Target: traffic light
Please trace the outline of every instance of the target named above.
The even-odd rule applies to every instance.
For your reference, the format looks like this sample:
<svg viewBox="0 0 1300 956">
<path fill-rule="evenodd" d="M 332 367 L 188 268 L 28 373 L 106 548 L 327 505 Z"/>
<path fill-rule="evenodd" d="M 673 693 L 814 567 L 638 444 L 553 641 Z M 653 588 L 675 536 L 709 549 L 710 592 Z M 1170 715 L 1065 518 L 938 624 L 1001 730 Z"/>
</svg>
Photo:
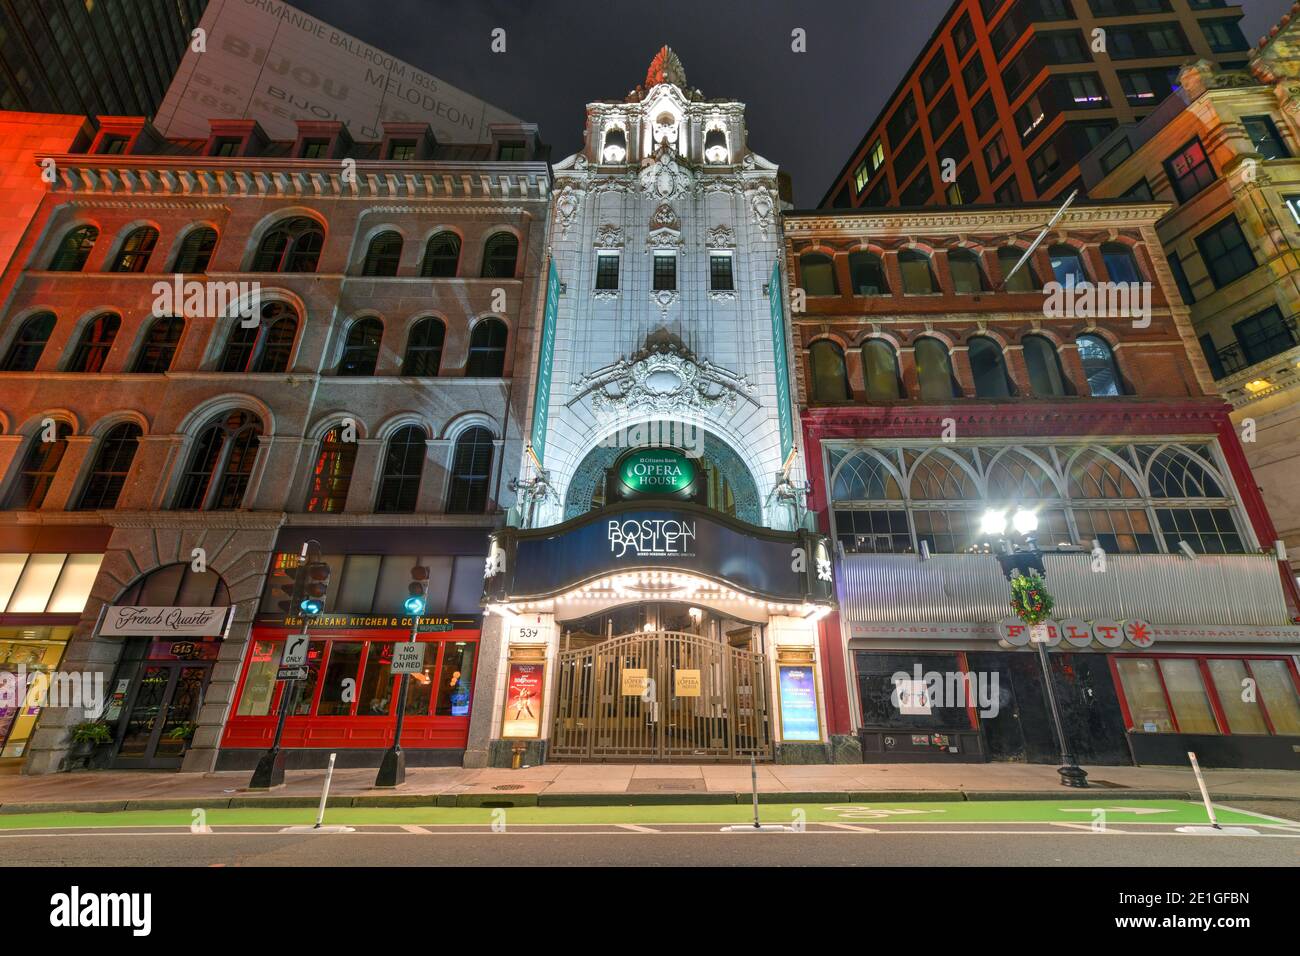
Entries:
<svg viewBox="0 0 1300 956">
<path fill-rule="evenodd" d="M 303 595 L 299 603 L 299 611 L 303 617 L 315 617 L 323 611 L 330 581 L 331 569 L 327 563 L 320 561 L 308 562 L 305 568 L 305 581 Z"/>
<path fill-rule="evenodd" d="M 279 589 L 287 598 L 278 602 L 278 606 L 286 616 L 297 616 L 304 598 L 307 580 L 306 575 L 306 563 L 297 555 L 285 555 L 281 573 L 286 580 L 279 585 Z"/>
<path fill-rule="evenodd" d="M 429 576 L 428 568 L 421 565 L 417 565 L 412 568 L 411 579 L 408 589 L 409 596 L 404 603 L 404 608 L 407 614 L 413 617 L 420 617 L 424 612 L 427 605 L 427 583 Z"/>
</svg>

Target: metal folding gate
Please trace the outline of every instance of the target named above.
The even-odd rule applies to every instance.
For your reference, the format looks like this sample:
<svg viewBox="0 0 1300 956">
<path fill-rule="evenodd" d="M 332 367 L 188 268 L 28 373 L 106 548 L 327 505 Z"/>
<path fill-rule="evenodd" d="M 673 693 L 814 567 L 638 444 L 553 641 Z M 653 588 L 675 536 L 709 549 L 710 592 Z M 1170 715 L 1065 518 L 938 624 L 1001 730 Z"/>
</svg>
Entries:
<svg viewBox="0 0 1300 956">
<path fill-rule="evenodd" d="M 630 633 L 581 649 L 560 652 L 557 657 L 555 715 L 547 757 L 559 760 L 641 760 L 684 761 L 771 760 L 773 747 L 765 655 L 736 649 L 723 642 L 684 632 L 659 631 Z"/>
</svg>

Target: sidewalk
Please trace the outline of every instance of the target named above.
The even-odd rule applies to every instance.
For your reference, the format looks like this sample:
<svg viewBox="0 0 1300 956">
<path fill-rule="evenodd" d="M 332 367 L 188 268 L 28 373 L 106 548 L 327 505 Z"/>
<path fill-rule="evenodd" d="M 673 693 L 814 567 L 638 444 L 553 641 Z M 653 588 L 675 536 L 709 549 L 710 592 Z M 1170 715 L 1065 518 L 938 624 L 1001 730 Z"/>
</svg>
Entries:
<svg viewBox="0 0 1300 956">
<path fill-rule="evenodd" d="M 496 769 L 426 768 L 408 770 L 406 783 L 395 789 L 374 789 L 375 769 L 336 770 L 331 787 L 331 806 L 551 806 L 746 802 L 750 797 L 750 768 L 742 765 L 614 764 L 551 764 L 518 770 Z M 1084 791 L 1062 787 L 1053 766 L 1016 764 L 844 764 L 838 765 L 759 765 L 758 786 L 763 802 L 824 801 L 828 802 L 1023 799 L 1201 799 L 1191 769 L 1164 767 L 1087 767 L 1092 787 Z M 316 806 L 324 780 L 324 770 L 287 772 L 285 786 L 269 793 L 246 791 L 250 772 L 195 774 L 134 771 L 69 773 L 43 776 L 0 775 L 0 813 L 64 810 L 160 809 L 177 807 Z M 1245 799 L 1300 801 L 1300 772 L 1257 770 L 1209 770 L 1204 772 L 1213 800 L 1227 802 Z"/>
</svg>

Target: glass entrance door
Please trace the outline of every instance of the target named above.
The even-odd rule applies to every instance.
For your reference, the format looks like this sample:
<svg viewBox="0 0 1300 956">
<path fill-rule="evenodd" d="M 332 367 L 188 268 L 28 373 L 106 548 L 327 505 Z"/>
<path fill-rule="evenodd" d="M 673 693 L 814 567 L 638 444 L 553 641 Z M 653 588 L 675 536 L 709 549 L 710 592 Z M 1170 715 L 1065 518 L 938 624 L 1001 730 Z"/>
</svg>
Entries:
<svg viewBox="0 0 1300 956">
<path fill-rule="evenodd" d="M 142 667 L 133 699 L 121 726 L 119 746 L 113 764 L 116 768 L 179 769 L 189 742 L 189 732 L 196 721 L 211 668 L 208 664 L 146 662 Z"/>
</svg>

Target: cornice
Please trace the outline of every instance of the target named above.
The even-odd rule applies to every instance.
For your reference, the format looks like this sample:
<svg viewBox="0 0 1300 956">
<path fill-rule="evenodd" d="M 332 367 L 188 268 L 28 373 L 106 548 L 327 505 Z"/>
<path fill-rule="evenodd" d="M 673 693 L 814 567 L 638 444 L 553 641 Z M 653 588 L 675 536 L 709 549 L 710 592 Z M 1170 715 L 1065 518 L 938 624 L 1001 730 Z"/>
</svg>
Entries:
<svg viewBox="0 0 1300 956">
<path fill-rule="evenodd" d="M 786 238 L 822 234 L 897 233 L 914 234 L 932 231 L 958 231 L 966 233 L 994 229 L 1017 231 L 1040 229 L 1051 216 L 1051 211 L 1045 208 L 990 210 L 984 209 L 905 212 L 884 212 L 868 215 L 826 215 L 818 213 L 786 213 L 783 217 Z M 1068 231 L 1070 227 L 1081 229 L 1095 229 L 1114 224 L 1154 225 L 1172 206 L 1168 203 L 1133 204 L 1073 207 L 1066 211 L 1056 225 L 1056 231 Z"/>
</svg>

